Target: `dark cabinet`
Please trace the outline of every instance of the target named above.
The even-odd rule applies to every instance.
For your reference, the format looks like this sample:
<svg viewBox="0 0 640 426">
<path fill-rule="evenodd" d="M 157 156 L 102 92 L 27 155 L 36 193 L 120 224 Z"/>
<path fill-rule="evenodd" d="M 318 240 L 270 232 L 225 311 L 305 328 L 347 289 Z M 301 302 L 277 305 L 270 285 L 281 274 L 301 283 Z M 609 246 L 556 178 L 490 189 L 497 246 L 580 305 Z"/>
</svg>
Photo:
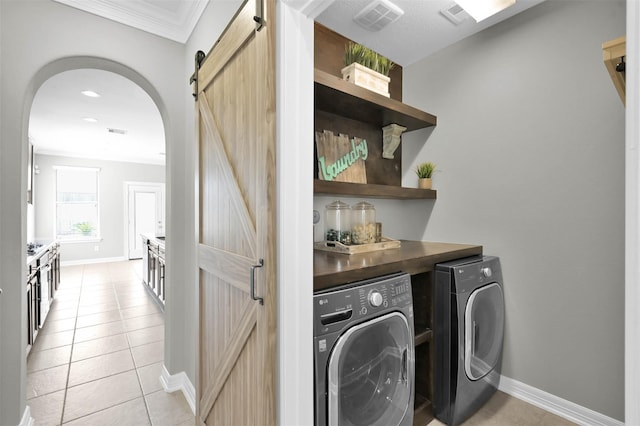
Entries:
<svg viewBox="0 0 640 426">
<path fill-rule="evenodd" d="M 50 298 L 52 301 L 55 297 L 55 294 L 59 288 L 60 284 L 60 251 L 59 249 L 60 245 L 56 241 L 49 250 L 49 256 L 48 256 L 50 268 L 49 271 L 49 280 Z"/>
<path fill-rule="evenodd" d="M 157 288 L 156 294 L 163 305 L 165 301 L 165 258 L 164 247 L 159 247 L 158 253 L 157 264 Z"/>
<path fill-rule="evenodd" d="M 149 280 L 148 284 L 153 293 L 156 294 L 157 290 L 158 272 L 157 274 L 158 266 L 158 244 L 151 240 L 148 243 L 148 272 Z"/>
<path fill-rule="evenodd" d="M 433 272 L 426 272 L 411 276 L 413 298 L 414 302 L 415 354 L 415 375 L 414 424 L 426 424 L 432 419 L 433 383 L 433 350 L 432 339 L 433 335 L 432 326 L 432 300 Z"/>
<path fill-rule="evenodd" d="M 27 342 L 26 350 L 28 354 L 36 340 L 39 331 L 44 325 L 49 308 L 53 302 L 60 283 L 60 256 L 59 243 L 55 241 L 47 244 L 39 245 L 36 253 L 28 256 L 27 261 L 26 273 L 27 277 L 26 284 L 27 322 L 26 332 Z"/>
<path fill-rule="evenodd" d="M 33 260 L 27 267 L 27 281 L 26 290 L 27 312 L 27 354 L 29 353 L 38 333 L 40 320 L 40 297 L 39 299 L 40 288 L 38 260 Z"/>
<path fill-rule="evenodd" d="M 150 237 L 143 236 L 143 281 L 153 295 L 163 308 L 165 301 L 165 250 L 164 243 Z"/>
</svg>

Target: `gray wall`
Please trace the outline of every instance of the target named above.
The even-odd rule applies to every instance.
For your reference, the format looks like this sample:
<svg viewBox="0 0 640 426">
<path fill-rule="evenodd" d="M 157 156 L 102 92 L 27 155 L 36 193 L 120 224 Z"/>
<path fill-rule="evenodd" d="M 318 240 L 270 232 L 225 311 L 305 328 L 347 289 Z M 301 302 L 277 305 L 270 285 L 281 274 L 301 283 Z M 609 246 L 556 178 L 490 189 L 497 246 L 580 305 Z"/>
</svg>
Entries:
<svg viewBox="0 0 640 426">
<path fill-rule="evenodd" d="M 165 183 L 165 166 L 122 162 L 93 160 L 47 155 L 35 155 L 35 162 L 40 172 L 35 177 L 36 188 L 34 205 L 35 215 L 35 234 L 37 238 L 55 238 L 55 173 L 54 166 L 67 166 L 96 167 L 100 169 L 99 178 L 99 194 L 101 242 L 71 243 L 62 243 L 61 248 L 62 263 L 94 259 L 127 258 L 126 219 L 127 212 L 125 204 L 126 194 L 125 182 L 142 182 Z M 99 247 L 99 251 L 94 250 L 95 245 Z"/>
<path fill-rule="evenodd" d="M 505 277 L 506 324 L 503 375 L 622 421 L 624 413 L 624 108 L 603 65 L 601 43 L 625 34 L 625 2 L 548 0 L 524 13 L 404 69 L 404 102 L 438 115 L 438 125 L 432 132 L 420 131 L 403 137 L 404 185 L 415 186 L 414 164 L 429 160 L 439 164 L 434 183 L 439 198 L 432 204 L 413 205 L 401 211 L 411 223 L 421 216 L 426 226 L 423 239 L 483 244 L 487 253 L 501 256 Z M 410 239 L 415 230 L 407 228 L 402 236 Z"/>
<path fill-rule="evenodd" d="M 26 260 L 26 181 L 27 135 L 29 112 L 35 91 L 49 77 L 59 72 L 78 67 L 96 67 L 119 73 L 129 78 L 150 94 L 162 115 L 167 145 L 167 289 L 169 301 L 174 292 L 179 293 L 186 264 L 172 260 L 175 255 L 184 252 L 186 244 L 180 236 L 194 232 L 183 225 L 194 216 L 181 196 L 193 187 L 193 177 L 182 174 L 186 167 L 183 163 L 185 94 L 189 90 L 184 76 L 184 46 L 180 44 L 47 0 L 2 0 L 0 4 L 0 76 L 0 120 L 3 124 L 0 130 L 0 262 L 0 286 L 3 290 L 0 313 L 0 425 L 17 425 L 25 409 L 26 371 L 24 352 L 26 345 L 24 333 L 26 313 L 24 264 Z M 171 335 L 165 338 L 165 364 L 172 375 L 186 370 L 188 364 L 192 366 L 193 348 L 186 350 L 171 341 Z M 168 306 L 165 318 L 168 330 L 180 312 L 192 312 L 193 306 Z"/>
</svg>

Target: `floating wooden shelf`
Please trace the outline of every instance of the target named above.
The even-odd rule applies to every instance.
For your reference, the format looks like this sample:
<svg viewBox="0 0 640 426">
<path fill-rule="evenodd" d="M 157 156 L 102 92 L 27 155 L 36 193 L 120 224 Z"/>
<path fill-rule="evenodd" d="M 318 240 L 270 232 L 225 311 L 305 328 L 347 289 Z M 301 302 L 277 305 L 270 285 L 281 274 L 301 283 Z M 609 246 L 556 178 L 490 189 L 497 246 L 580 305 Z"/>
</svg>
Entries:
<svg viewBox="0 0 640 426">
<path fill-rule="evenodd" d="M 436 190 L 413 188 L 408 188 L 389 185 L 365 184 L 318 180 L 314 180 L 314 194 L 337 195 L 373 198 L 400 199 L 436 199 L 437 194 Z"/>
<path fill-rule="evenodd" d="M 414 346 L 418 346 L 424 343 L 432 341 L 433 333 L 431 329 L 427 329 L 422 331 L 417 331 L 414 338 Z"/>
<path fill-rule="evenodd" d="M 316 69 L 314 78 L 315 84 L 315 108 L 321 110 L 359 121 L 372 124 L 381 128 L 392 123 L 407 127 L 407 132 L 437 125 L 437 117 L 393 99 L 391 99 L 343 80 L 326 72 Z"/>
</svg>

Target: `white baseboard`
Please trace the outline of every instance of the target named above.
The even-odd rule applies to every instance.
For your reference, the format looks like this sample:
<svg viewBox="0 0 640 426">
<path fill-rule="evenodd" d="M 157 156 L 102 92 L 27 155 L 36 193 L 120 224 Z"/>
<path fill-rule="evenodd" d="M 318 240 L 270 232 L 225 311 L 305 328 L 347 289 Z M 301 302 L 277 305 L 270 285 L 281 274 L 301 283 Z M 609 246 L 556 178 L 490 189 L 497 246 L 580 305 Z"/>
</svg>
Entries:
<svg viewBox="0 0 640 426">
<path fill-rule="evenodd" d="M 35 419 L 31 418 L 30 407 L 27 405 L 25 408 L 22 418 L 20 422 L 19 426 L 34 426 L 35 424 Z"/>
<path fill-rule="evenodd" d="M 587 408 L 574 403 L 505 376 L 501 376 L 499 390 L 524 401 L 569 420 L 580 425 L 597 426 L 624 426 L 624 423 Z"/>
<path fill-rule="evenodd" d="M 125 261 L 130 260 L 124 256 L 120 256 L 118 257 L 103 258 L 89 259 L 76 260 L 68 261 L 61 261 L 61 266 L 72 266 L 90 264 L 104 263 L 115 262 Z"/>
<path fill-rule="evenodd" d="M 160 380 L 165 391 L 170 393 L 181 390 L 193 413 L 195 416 L 196 404 L 195 388 L 184 371 L 173 375 L 171 375 L 163 364 Z"/>
</svg>

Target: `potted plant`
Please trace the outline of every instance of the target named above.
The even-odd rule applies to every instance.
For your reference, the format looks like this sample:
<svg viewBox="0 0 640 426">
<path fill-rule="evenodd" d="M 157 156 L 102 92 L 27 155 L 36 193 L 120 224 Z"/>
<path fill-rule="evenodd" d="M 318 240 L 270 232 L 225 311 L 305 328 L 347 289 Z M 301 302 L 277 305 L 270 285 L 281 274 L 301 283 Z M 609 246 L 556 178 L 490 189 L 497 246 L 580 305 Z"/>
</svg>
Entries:
<svg viewBox="0 0 640 426">
<path fill-rule="evenodd" d="M 81 233 L 81 234 L 86 236 L 91 234 L 94 228 L 92 224 L 88 222 L 83 222 L 79 223 L 75 223 L 73 227 Z"/>
<path fill-rule="evenodd" d="M 390 80 L 388 76 L 389 72 L 394 68 L 395 64 L 387 58 L 366 47 L 354 42 L 349 42 L 345 49 L 344 63 L 345 67 L 341 70 L 343 79 L 350 82 L 378 93 L 384 96 L 389 97 L 388 85 Z"/>
<path fill-rule="evenodd" d="M 433 162 L 425 162 L 418 165 L 416 169 L 416 173 L 419 179 L 419 188 L 424 189 L 431 189 L 432 185 L 432 175 L 435 170 L 436 166 Z"/>
</svg>

